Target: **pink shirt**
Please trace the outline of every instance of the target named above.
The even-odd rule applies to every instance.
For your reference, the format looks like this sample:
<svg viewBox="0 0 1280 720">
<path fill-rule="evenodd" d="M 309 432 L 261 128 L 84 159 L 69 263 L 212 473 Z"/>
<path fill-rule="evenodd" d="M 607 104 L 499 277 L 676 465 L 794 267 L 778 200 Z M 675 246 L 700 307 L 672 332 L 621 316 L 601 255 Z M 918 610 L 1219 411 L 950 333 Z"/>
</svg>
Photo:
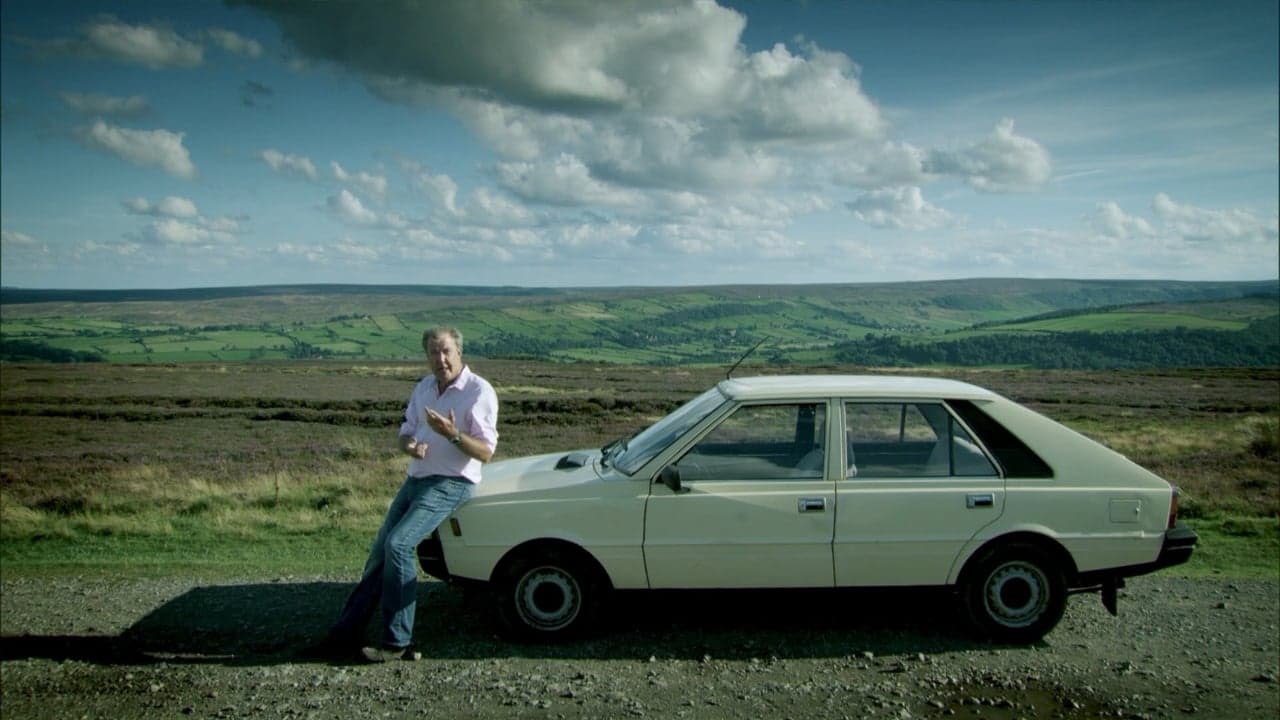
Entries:
<svg viewBox="0 0 1280 720">
<path fill-rule="evenodd" d="M 459 431 L 480 440 L 492 450 L 496 448 L 498 433 L 496 428 L 498 412 L 498 400 L 495 392 L 490 384 L 464 366 L 458 377 L 442 392 L 438 392 L 435 376 L 429 374 L 415 387 L 408 402 L 399 434 L 429 444 L 426 459 L 412 458 L 407 474 L 417 477 L 432 475 L 461 476 L 477 484 L 481 481 L 481 462 L 466 455 L 447 438 L 432 430 L 426 420 L 425 409 L 429 407 L 447 418 L 452 410 L 455 424 Z"/>
</svg>

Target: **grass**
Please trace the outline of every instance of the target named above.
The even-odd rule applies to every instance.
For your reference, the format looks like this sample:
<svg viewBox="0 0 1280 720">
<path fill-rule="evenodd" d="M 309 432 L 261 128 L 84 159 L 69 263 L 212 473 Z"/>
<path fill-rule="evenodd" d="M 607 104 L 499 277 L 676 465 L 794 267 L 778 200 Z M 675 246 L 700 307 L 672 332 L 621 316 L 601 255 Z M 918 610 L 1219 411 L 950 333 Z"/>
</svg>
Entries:
<svg viewBox="0 0 1280 720">
<path fill-rule="evenodd" d="M 1276 315 L 1274 298 L 1240 298 L 1242 292 L 1275 292 L 1272 286 L 1255 283 L 1129 283 L 1065 281 L 974 280 L 874 285 L 712 287 L 699 289 L 650 288 L 476 291 L 460 288 L 417 295 L 406 289 L 380 293 L 298 288 L 242 297 L 207 297 L 180 301 L 138 300 L 130 302 L 48 302 L 0 306 L 0 336 L 44 343 L 57 349 L 99 353 L 112 363 L 282 360 L 297 355 L 301 343 L 340 359 L 411 360 L 418 356 L 420 328 L 447 317 L 470 337 L 503 343 L 497 353 L 527 357 L 527 348 L 552 337 L 557 347 L 537 354 L 546 359 L 627 364 L 699 361 L 729 353 L 735 356 L 760 337 L 770 336 L 772 348 L 789 362 L 834 362 L 838 345 L 871 333 L 900 335 L 912 341 L 957 340 L 977 333 L 1160 330 L 1178 327 L 1241 330 L 1253 320 Z M 1141 303 L 1130 308 L 1018 322 L 1053 310 Z M 1201 301 L 1152 305 L 1172 296 Z M 1012 323 L 970 330 L 975 324 Z"/>
<path fill-rule="evenodd" d="M 204 576 L 267 576 L 355 572 L 405 466 L 392 447 L 404 400 L 423 373 L 421 365 L 402 363 L 291 362 L 152 365 L 5 365 L 0 377 L 0 569 L 6 576 L 38 574 L 198 574 Z M 1280 551 L 1280 441 L 1280 370 L 1081 372 L 988 369 L 938 373 L 995 389 L 1101 441 L 1183 487 L 1183 515 L 1202 537 L 1192 562 L 1167 573 L 1276 578 Z M 722 367 L 661 368 L 608 365 L 509 362 L 475 359 L 472 367 L 493 382 L 502 400 L 500 458 L 578 447 L 595 447 L 633 432 L 724 376 Z M 740 375 L 797 370 L 751 364 Z"/>
<path fill-rule="evenodd" d="M 1180 327 L 1191 329 L 1208 329 L 1233 331 L 1246 329 L 1248 322 L 1243 320 L 1222 320 L 1188 313 L 1170 312 L 1159 313 L 1151 312 L 1111 312 L 1084 315 L 1022 323 L 1005 327 L 1018 330 L 1061 332 L 1089 331 L 1094 332 L 1115 332 L 1174 329 Z"/>
<path fill-rule="evenodd" d="M 1280 519 L 1251 516 L 1228 515 L 1204 519 L 1190 519 L 1185 522 L 1199 535 L 1199 541 L 1190 561 L 1184 565 L 1163 572 L 1196 577 L 1230 577 L 1280 579 Z"/>
<path fill-rule="evenodd" d="M 319 529 L 306 533 L 272 533 L 250 538 L 209 529 L 203 524 L 178 522 L 169 533 L 143 536 L 90 534 L 72 538 L 52 537 L 18 543 L 5 542 L 0 558 L 5 577 L 78 576 L 155 577 L 187 575 L 211 580 L 252 577 L 312 576 L 357 573 L 376 527 Z"/>
</svg>

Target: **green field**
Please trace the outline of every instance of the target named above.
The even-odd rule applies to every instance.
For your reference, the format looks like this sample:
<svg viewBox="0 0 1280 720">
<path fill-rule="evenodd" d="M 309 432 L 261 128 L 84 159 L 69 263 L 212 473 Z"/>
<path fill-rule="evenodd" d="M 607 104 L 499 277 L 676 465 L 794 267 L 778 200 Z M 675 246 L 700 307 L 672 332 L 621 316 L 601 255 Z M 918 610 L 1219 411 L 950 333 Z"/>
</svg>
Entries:
<svg viewBox="0 0 1280 720">
<path fill-rule="evenodd" d="M 0 359 L 92 359 L 133 363 L 302 359 L 403 360 L 419 357 L 421 329 L 442 322 L 462 328 L 472 355 L 577 362 L 670 365 L 729 364 L 763 339 L 760 355 L 776 365 L 846 362 L 881 365 L 939 365 L 930 355 L 914 360 L 880 342 L 893 337 L 910 346 L 969 342 L 986 337 L 1062 337 L 1082 333 L 1145 333 L 1144 342 L 1159 342 L 1166 363 L 1188 355 L 1186 330 L 1214 336 L 1191 338 L 1203 346 L 1248 345 L 1237 352 L 1205 356 L 1199 365 L 1278 364 L 1270 326 L 1280 327 L 1279 283 L 1199 283 L 1035 280 L 972 280 L 872 285 L 585 289 L 308 287 L 231 289 L 160 292 L 0 292 Z M 1098 357 L 1076 361 L 1091 367 L 1129 366 L 1135 362 L 1085 349 Z M 969 365 L 970 350 L 942 352 L 942 364 Z M 1012 356 L 994 362 L 1003 365 L 1034 365 L 1036 360 Z"/>
<path fill-rule="evenodd" d="M 1057 317 L 1000 324 L 969 332 L 976 334 L 983 332 L 1120 332 L 1172 330 L 1179 328 L 1205 330 L 1244 331 L 1251 322 L 1276 316 L 1277 303 L 1269 298 L 1241 298 L 1225 301 L 1208 301 L 1172 304 L 1166 303 L 1137 305 L 1094 312 L 1088 311 L 1064 313 Z"/>
</svg>

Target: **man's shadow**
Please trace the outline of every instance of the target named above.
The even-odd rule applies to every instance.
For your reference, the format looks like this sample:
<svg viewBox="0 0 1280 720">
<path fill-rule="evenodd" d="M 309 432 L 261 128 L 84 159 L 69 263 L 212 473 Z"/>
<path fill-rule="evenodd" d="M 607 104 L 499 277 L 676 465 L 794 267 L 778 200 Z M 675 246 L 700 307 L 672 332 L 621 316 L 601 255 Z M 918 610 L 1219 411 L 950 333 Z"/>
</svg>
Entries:
<svg viewBox="0 0 1280 720">
<path fill-rule="evenodd" d="M 864 658 L 948 652 L 984 646 L 967 633 L 953 596 L 943 592 L 735 591 L 620 593 L 613 597 L 596 632 L 572 643 L 545 645 L 511 643 L 497 636 L 492 620 L 492 598 L 478 591 L 463 592 L 439 582 L 420 583 L 414 650 L 434 659 L 487 659 L 505 657 L 592 659 L 736 659 L 757 660 L 851 656 Z M 6 635 L 0 643 L 0 660 L 39 658 L 121 665 L 203 663 L 250 666 L 323 661 L 308 653 L 331 624 L 353 585 L 328 582 L 292 583 L 288 582 L 197 587 L 159 606 L 117 636 L 62 636 Z M 376 631 L 370 628 L 369 643 L 376 641 Z"/>
</svg>

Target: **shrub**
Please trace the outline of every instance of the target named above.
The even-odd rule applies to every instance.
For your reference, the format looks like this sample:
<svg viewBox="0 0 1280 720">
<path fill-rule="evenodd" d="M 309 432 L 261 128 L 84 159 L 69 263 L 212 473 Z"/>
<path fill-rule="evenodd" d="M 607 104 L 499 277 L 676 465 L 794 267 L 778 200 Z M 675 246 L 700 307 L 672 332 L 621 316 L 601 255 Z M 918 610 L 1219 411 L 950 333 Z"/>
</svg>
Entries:
<svg viewBox="0 0 1280 720">
<path fill-rule="evenodd" d="M 1280 458 L 1280 418 L 1269 418 L 1253 424 L 1250 429 L 1251 438 L 1249 444 L 1249 451 L 1256 456 L 1265 459 L 1275 459 Z"/>
</svg>

